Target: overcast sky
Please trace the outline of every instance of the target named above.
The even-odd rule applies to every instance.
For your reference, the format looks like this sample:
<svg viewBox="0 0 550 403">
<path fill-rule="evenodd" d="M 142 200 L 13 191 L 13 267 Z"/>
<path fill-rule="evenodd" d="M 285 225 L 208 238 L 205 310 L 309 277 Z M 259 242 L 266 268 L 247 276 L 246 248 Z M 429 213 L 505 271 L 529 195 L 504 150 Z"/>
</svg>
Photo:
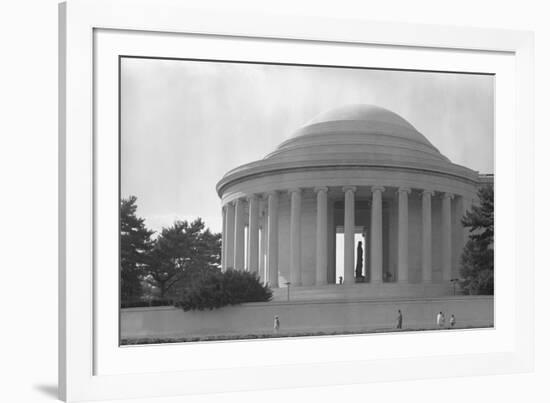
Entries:
<svg viewBox="0 0 550 403">
<path fill-rule="evenodd" d="M 175 219 L 193 219 L 201 216 L 212 230 L 221 232 L 221 205 L 215 190 L 216 182 L 229 170 L 239 165 L 263 158 L 302 125 L 321 112 L 348 104 L 373 104 L 392 110 L 407 120 L 453 162 L 484 173 L 493 173 L 494 126 L 493 119 L 494 98 L 493 77 L 477 75 L 292 66 L 259 65 L 228 63 L 124 58 L 121 67 L 121 159 L 121 197 L 138 196 L 138 214 L 146 219 L 147 226 L 156 231 L 172 224 Z"/>
</svg>

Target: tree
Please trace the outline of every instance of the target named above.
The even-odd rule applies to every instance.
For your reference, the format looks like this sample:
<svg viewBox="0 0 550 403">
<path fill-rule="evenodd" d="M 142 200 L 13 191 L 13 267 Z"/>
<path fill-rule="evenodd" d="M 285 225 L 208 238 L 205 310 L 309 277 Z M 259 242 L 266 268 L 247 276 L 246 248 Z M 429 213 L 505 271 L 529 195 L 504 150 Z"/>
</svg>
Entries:
<svg viewBox="0 0 550 403">
<path fill-rule="evenodd" d="M 462 278 L 461 285 L 464 291 L 470 294 L 487 294 L 492 295 L 494 291 L 494 196 L 492 184 L 478 189 L 479 206 L 472 206 L 471 210 L 466 212 L 461 221 L 464 227 L 469 228 L 469 239 L 465 246 L 461 258 L 461 268 L 460 273 Z"/>
<path fill-rule="evenodd" d="M 150 255 L 149 270 L 149 277 L 158 288 L 161 299 L 176 296 L 183 283 L 195 282 L 201 273 L 207 270 L 220 267 L 221 253 L 221 234 L 212 233 L 205 225 L 202 219 L 198 218 L 192 222 L 184 221 L 176 221 L 170 228 L 163 228 Z"/>
<path fill-rule="evenodd" d="M 145 220 L 136 215 L 137 207 L 137 197 L 131 196 L 126 199 L 121 199 L 120 214 L 120 244 L 121 288 L 121 300 L 124 301 L 134 300 L 142 296 L 141 282 L 145 273 L 145 269 L 148 262 L 148 256 L 153 244 L 151 237 L 153 235 L 153 231 L 148 230 L 145 225 Z"/>
</svg>

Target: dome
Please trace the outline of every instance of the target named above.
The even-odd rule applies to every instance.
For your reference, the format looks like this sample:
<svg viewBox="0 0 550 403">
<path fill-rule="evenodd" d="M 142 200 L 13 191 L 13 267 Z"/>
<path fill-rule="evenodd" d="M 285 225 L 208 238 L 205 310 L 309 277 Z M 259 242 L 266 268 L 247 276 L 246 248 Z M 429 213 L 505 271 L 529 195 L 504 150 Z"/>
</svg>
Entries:
<svg viewBox="0 0 550 403">
<path fill-rule="evenodd" d="M 294 132 L 290 139 L 280 144 L 275 151 L 267 155 L 265 159 L 281 159 L 285 160 L 304 159 L 324 157 L 331 159 L 335 157 L 348 159 L 353 158 L 376 160 L 382 157 L 390 159 L 416 157 L 448 162 L 446 158 L 419 132 L 406 120 L 397 114 L 387 109 L 372 105 L 360 104 L 344 106 L 324 112 L 313 118 L 304 126 Z"/>
<path fill-rule="evenodd" d="M 356 105 L 348 105 L 326 111 L 318 115 L 309 121 L 306 125 L 319 124 L 317 123 L 340 121 L 353 121 L 364 122 L 365 125 L 372 124 L 383 124 L 390 125 L 396 128 L 401 127 L 410 130 L 415 130 L 415 128 L 406 120 L 397 114 L 387 109 L 378 106 L 366 104 L 358 104 Z"/>
<path fill-rule="evenodd" d="M 317 172 L 331 170 L 362 170 L 371 172 L 383 170 L 396 172 L 441 175 L 469 182 L 475 182 L 478 174 L 467 168 L 454 164 L 446 157 L 421 133 L 408 121 L 396 113 L 378 106 L 361 104 L 344 106 L 321 113 L 293 133 L 291 137 L 262 159 L 235 168 L 227 173 L 218 183 L 217 188 L 219 195 L 227 187 L 244 180 L 294 172 Z"/>
</svg>

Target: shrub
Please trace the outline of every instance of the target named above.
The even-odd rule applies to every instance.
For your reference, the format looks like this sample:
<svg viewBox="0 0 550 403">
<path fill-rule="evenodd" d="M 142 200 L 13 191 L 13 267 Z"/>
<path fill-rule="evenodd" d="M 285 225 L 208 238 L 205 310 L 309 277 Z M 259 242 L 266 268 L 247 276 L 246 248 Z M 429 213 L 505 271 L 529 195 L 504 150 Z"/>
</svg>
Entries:
<svg viewBox="0 0 550 403">
<path fill-rule="evenodd" d="M 191 282 L 187 286 L 182 288 L 179 300 L 175 304 L 185 311 L 194 310 L 199 310 L 219 308 L 229 305 L 234 305 L 247 302 L 256 302 L 269 301 L 272 296 L 272 291 L 266 286 L 262 285 L 257 274 L 243 271 L 229 269 L 224 272 L 217 270 L 201 270 L 201 273 Z"/>
</svg>

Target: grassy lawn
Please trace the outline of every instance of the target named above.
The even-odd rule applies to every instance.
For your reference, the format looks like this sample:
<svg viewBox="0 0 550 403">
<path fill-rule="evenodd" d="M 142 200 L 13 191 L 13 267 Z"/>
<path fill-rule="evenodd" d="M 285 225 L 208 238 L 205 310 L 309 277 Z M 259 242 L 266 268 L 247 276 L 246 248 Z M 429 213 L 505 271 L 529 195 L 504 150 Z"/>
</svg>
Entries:
<svg viewBox="0 0 550 403">
<path fill-rule="evenodd" d="M 405 328 L 401 329 L 389 328 L 348 331 L 335 331 L 331 332 L 321 331 L 302 331 L 288 332 L 280 331 L 276 333 L 241 334 L 233 335 L 216 335 L 194 336 L 185 336 L 170 338 L 157 338 L 153 337 L 137 338 L 130 338 L 122 339 L 120 345 L 132 345 L 155 344 L 193 342 L 238 340 L 253 339 L 279 338 L 296 337 L 327 336 L 361 334 L 385 333 L 410 332 L 436 330 L 442 331 L 447 330 L 492 328 L 492 325 L 483 327 L 475 326 L 456 327 L 450 328 L 449 327 L 443 328 L 432 327 L 420 328 Z"/>
</svg>

